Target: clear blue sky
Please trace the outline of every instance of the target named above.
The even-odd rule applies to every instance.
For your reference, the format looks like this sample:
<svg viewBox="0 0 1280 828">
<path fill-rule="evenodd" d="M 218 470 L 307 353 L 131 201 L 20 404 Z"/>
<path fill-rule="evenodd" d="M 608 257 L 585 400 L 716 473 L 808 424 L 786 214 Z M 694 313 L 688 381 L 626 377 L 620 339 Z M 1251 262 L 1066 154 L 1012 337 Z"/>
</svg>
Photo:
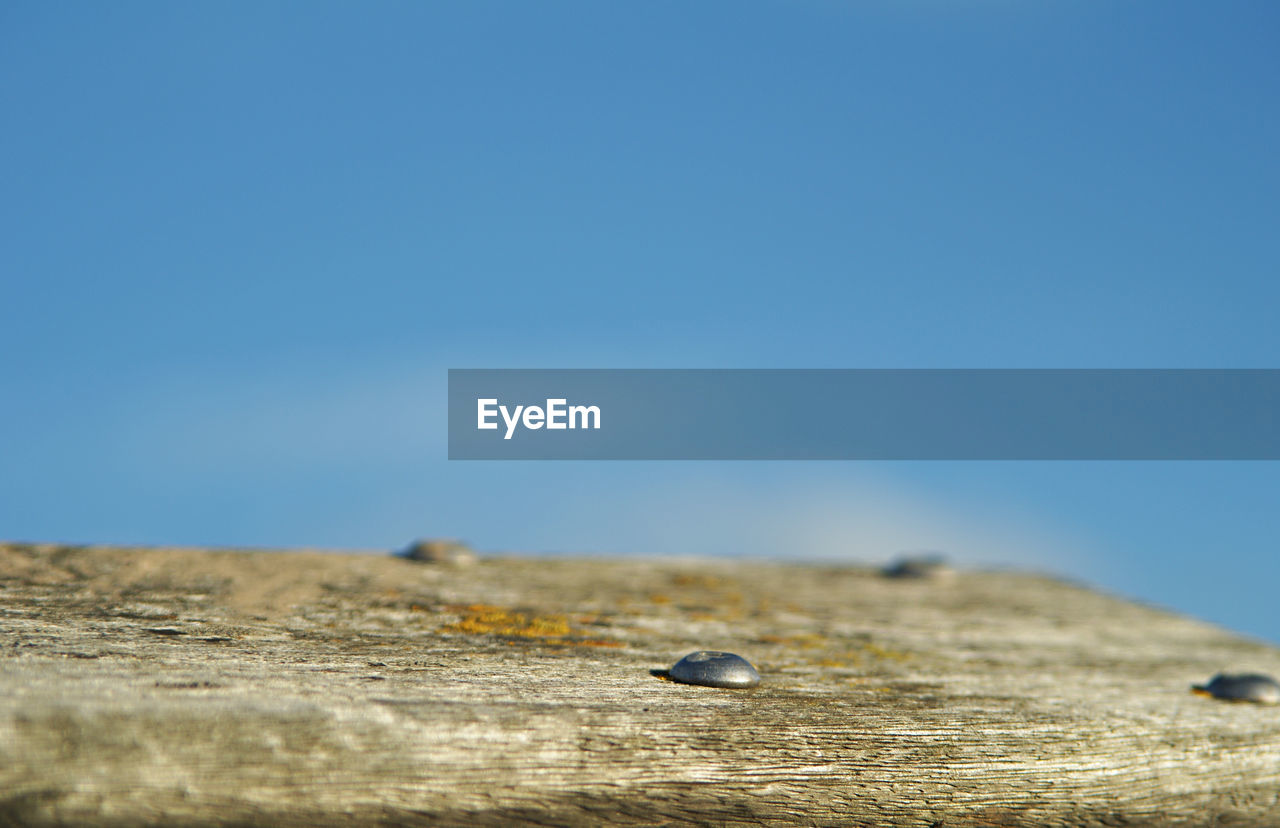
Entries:
<svg viewBox="0 0 1280 828">
<path fill-rule="evenodd" d="M 463 536 L 482 549 L 603 553 L 752 554 L 885 560 L 902 549 L 942 548 L 963 561 L 1047 568 L 1280 642 L 1280 467 L 1273 463 L 465 464 L 445 461 L 445 369 L 460 367 L 1277 367 L 1280 344 L 1280 3 L 925 1 L 472 3 L 6 3 L 0 10 L 0 458 L 0 537 L 78 542 L 389 547 L 421 535 Z"/>
</svg>

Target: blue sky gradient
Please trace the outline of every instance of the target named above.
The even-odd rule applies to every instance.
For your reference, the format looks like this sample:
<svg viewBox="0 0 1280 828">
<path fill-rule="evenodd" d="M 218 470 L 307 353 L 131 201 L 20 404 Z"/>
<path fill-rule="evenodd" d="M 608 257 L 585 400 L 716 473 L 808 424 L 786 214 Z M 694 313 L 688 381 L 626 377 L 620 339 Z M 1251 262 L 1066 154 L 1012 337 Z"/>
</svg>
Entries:
<svg viewBox="0 0 1280 828">
<path fill-rule="evenodd" d="M 1280 6 L 1269 2 L 924 2 L 496 3 L 7 3 L 0 11 L 0 279 L 0 537 L 78 542 L 393 547 L 419 535 L 460 535 L 481 548 L 607 554 L 740 554 L 885 560 L 903 549 L 941 548 L 965 562 L 1047 568 L 1280 642 L 1279 469 L 1272 463 L 468 464 L 445 461 L 444 375 L 448 367 L 1277 367 L 1280 287 Z"/>
</svg>

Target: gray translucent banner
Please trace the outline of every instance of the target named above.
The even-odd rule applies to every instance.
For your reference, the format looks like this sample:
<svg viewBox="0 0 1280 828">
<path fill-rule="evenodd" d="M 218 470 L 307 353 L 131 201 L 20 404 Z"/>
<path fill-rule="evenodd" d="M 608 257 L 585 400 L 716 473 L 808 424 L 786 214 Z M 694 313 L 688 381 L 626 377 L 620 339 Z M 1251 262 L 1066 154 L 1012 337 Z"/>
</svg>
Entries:
<svg viewBox="0 0 1280 828">
<path fill-rule="evenodd" d="M 1280 370 L 527 370 L 457 369 L 449 371 L 449 459 L 591 460 L 1280 460 Z"/>
</svg>

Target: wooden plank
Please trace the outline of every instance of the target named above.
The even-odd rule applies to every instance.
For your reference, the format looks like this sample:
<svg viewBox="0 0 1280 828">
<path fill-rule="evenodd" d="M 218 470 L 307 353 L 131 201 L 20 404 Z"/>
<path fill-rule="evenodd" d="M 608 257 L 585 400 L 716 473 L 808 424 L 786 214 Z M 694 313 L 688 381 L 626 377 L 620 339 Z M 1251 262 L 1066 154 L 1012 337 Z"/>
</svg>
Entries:
<svg viewBox="0 0 1280 828">
<path fill-rule="evenodd" d="M 962 573 L 949 578 L 891 579 L 869 569 L 734 561 L 483 559 L 471 566 L 413 562 L 389 556 L 129 548 L 79 548 L 0 544 L 0 824 L 233 824 L 237 825 L 438 824 L 1163 825 L 1280 825 L 1280 707 L 1227 703 L 1192 695 L 1189 686 L 1225 669 L 1280 673 L 1280 651 L 1202 623 L 1047 578 L 1010 573 Z M 726 649 L 751 659 L 764 679 L 756 690 L 721 690 L 676 684 L 654 674 L 696 649 Z"/>
</svg>

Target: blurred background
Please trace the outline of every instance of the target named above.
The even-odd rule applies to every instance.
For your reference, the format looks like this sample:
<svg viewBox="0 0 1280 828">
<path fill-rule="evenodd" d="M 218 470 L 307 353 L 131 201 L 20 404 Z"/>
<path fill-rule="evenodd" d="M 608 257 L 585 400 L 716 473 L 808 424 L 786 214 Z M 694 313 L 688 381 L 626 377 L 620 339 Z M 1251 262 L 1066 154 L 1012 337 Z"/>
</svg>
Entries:
<svg viewBox="0 0 1280 828">
<path fill-rule="evenodd" d="M 445 375 L 449 367 L 1276 368 L 1280 282 L 1280 4 L 1143 0 L 1123 3 L 885 0 L 881 2 L 601 2 L 300 3 L 3 3 L 0 27 L 0 538 L 80 543 L 398 548 L 417 536 L 463 537 L 479 550 L 600 555 L 722 555 L 883 562 L 904 551 L 941 550 L 958 564 L 1048 570 L 1279 642 L 1280 467 L 1273 463 L 470 463 L 446 461 Z"/>
</svg>

